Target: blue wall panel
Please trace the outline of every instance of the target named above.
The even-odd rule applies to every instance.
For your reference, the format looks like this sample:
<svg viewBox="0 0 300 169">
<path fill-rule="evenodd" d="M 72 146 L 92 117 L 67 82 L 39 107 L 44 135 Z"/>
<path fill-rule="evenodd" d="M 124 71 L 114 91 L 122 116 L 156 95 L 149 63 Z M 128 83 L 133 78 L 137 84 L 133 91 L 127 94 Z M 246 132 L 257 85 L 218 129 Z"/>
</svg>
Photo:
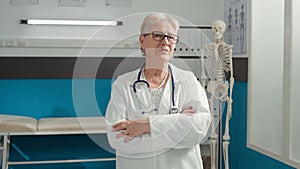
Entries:
<svg viewBox="0 0 300 169">
<path fill-rule="evenodd" d="M 105 115 L 106 106 L 109 100 L 112 79 L 108 79 L 57 79 L 19 79 L 15 80 L 0 80 L 0 113 L 4 114 L 23 115 L 37 118 L 48 117 L 63 117 L 86 116 L 94 116 Z M 91 100 L 95 99 L 96 96 L 97 106 L 91 106 Z M 75 105 L 80 110 L 84 109 L 84 112 L 75 112 Z M 85 92 L 89 90 L 89 93 Z"/>
</svg>

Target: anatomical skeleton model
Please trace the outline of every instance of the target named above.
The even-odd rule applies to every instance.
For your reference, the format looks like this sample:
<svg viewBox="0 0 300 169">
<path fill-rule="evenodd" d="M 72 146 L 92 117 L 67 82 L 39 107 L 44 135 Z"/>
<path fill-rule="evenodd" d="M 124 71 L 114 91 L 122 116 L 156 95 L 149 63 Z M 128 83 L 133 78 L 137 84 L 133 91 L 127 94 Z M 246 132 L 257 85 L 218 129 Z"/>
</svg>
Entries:
<svg viewBox="0 0 300 169">
<path fill-rule="evenodd" d="M 215 61 L 215 66 L 218 68 L 213 72 L 208 72 L 209 78 L 208 80 L 203 70 L 201 80 L 202 86 L 207 86 L 208 97 L 211 112 L 212 116 L 212 127 L 211 125 L 212 132 L 210 138 L 211 162 L 211 169 L 216 169 L 216 148 L 218 137 L 215 129 L 214 112 L 214 101 L 222 102 L 227 101 L 227 110 L 226 115 L 225 130 L 222 141 L 224 162 L 225 162 L 225 169 L 229 169 L 228 154 L 228 147 L 230 142 L 229 127 L 229 122 L 232 115 L 232 93 L 234 82 L 233 74 L 232 55 L 232 45 L 227 44 L 221 40 L 226 28 L 226 24 L 221 20 L 217 20 L 212 23 L 212 29 L 214 36 L 215 42 L 206 46 L 205 49 L 208 61 L 210 59 Z M 229 85 L 227 80 L 226 82 L 225 72 L 230 72 Z M 227 90 L 229 86 L 229 91 Z M 219 110 L 220 112 L 223 110 Z"/>
</svg>

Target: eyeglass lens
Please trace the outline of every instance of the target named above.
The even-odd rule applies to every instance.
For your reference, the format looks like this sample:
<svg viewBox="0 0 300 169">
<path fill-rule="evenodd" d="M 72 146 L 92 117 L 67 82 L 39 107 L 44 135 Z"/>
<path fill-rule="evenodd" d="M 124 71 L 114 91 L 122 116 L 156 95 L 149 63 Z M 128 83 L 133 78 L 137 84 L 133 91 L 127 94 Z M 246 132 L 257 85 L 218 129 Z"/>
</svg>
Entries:
<svg viewBox="0 0 300 169">
<path fill-rule="evenodd" d="M 179 36 L 173 35 L 166 35 L 163 33 L 158 31 L 154 31 L 153 33 L 152 31 L 152 36 L 154 40 L 159 41 L 163 40 L 166 36 L 168 40 L 168 41 L 173 44 L 176 44 L 177 43 L 179 38 L 177 37 Z"/>
</svg>

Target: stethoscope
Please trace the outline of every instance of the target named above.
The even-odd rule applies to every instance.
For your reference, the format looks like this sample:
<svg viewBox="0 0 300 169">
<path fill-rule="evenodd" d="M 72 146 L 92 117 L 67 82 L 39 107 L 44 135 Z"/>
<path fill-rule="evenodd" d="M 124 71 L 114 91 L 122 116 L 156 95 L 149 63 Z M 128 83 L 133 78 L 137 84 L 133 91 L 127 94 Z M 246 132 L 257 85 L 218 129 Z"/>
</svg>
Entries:
<svg viewBox="0 0 300 169">
<path fill-rule="evenodd" d="M 140 69 L 139 73 L 138 74 L 137 79 L 133 84 L 133 90 L 136 95 L 137 95 L 139 102 L 141 102 L 141 99 L 138 97 L 145 97 L 140 95 L 136 94 L 139 92 L 137 89 L 138 86 L 145 85 L 148 90 L 149 91 L 150 87 L 149 83 L 145 80 L 141 80 L 141 76 L 144 66 L 144 64 Z M 172 105 L 170 109 L 169 110 L 169 114 L 174 114 L 178 113 L 179 110 L 178 109 L 175 105 L 175 92 L 174 79 L 171 67 L 168 64 L 168 69 L 170 70 L 171 80 L 172 87 L 171 88 L 171 93 Z M 148 110 L 143 110 L 142 113 L 143 115 L 146 112 L 150 112 L 152 107 L 148 108 L 143 108 Z M 139 104 L 143 104 L 143 105 L 145 104 L 141 103 Z M 145 94 L 149 94 L 149 92 L 148 93 Z M 152 104 L 149 105 L 152 106 Z M 148 99 L 149 101 L 149 96 Z M 144 107 L 146 107 L 145 105 Z M 145 102 L 145 99 L 144 100 Z"/>
</svg>

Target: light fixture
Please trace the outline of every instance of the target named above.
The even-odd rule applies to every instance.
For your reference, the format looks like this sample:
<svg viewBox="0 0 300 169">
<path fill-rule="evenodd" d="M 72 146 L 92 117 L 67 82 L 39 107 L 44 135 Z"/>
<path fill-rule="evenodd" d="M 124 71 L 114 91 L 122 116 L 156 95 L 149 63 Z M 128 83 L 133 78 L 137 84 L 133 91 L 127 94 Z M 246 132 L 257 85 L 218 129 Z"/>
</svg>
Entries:
<svg viewBox="0 0 300 169">
<path fill-rule="evenodd" d="M 87 20 L 60 20 L 48 19 L 50 20 L 44 19 L 29 19 L 25 20 L 20 20 L 20 24 L 38 25 L 75 25 L 92 26 L 115 26 L 122 25 L 122 22 L 120 21 L 105 21 Z"/>
</svg>

